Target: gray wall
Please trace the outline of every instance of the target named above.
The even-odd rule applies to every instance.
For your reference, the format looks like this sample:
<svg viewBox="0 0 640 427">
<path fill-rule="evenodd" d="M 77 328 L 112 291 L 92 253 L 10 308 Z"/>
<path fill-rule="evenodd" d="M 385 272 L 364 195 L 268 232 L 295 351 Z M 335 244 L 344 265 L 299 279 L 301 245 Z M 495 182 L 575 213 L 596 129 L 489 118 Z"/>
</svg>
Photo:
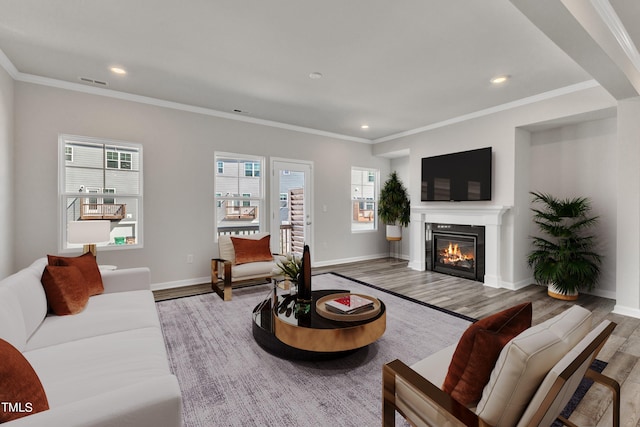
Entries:
<svg viewBox="0 0 640 427">
<path fill-rule="evenodd" d="M 213 233 L 215 151 L 266 156 L 267 169 L 270 156 L 310 161 L 314 164 L 314 205 L 313 219 L 315 240 L 312 247 L 313 260 L 317 265 L 350 260 L 375 258 L 389 253 L 383 230 L 369 233 L 352 234 L 350 230 L 350 172 L 353 165 L 379 169 L 382 177 L 389 173 L 390 159 L 373 157 L 371 145 L 265 126 L 27 83 L 15 83 L 16 172 L 14 176 L 16 192 L 15 212 L 19 212 L 16 222 L 15 269 L 22 268 L 37 258 L 57 251 L 58 228 L 57 171 L 57 134 L 62 133 L 135 142 L 144 146 L 144 248 L 115 251 L 101 250 L 98 254 L 99 262 L 123 267 L 150 266 L 152 273 L 152 283 L 167 286 L 194 282 L 208 278 L 210 259 L 218 254 Z M 194 264 L 187 264 L 187 254 L 194 254 Z"/>
<path fill-rule="evenodd" d="M 570 116 L 575 116 L 610 108 L 615 105 L 615 100 L 601 88 L 590 88 L 537 101 L 445 126 L 374 145 L 374 153 L 381 155 L 409 150 L 409 178 L 412 207 L 441 205 L 451 207 L 491 206 L 495 205 L 512 207 L 503 217 L 500 261 L 502 285 L 508 288 L 516 289 L 532 283 L 532 275 L 523 258 L 530 248 L 530 222 L 529 171 L 532 167 L 529 150 L 530 136 L 525 128 L 530 125 L 546 123 Z M 453 205 L 448 202 L 420 202 L 421 158 L 441 154 L 467 150 L 487 146 L 493 146 L 493 183 L 492 200 L 487 202 L 460 202 Z M 610 283 L 597 291 L 607 296 L 613 296 L 609 290 L 615 289 L 615 283 Z M 615 233 L 607 237 L 608 241 L 615 240 Z"/>
<path fill-rule="evenodd" d="M 13 231 L 14 211 L 13 173 L 14 121 L 13 116 L 14 84 L 13 80 L 0 66 L 0 279 L 12 273 L 14 260 L 13 249 L 14 235 Z"/>
<path fill-rule="evenodd" d="M 614 298 L 616 291 L 616 226 L 618 190 L 617 185 L 617 118 L 597 120 L 531 133 L 530 152 L 531 175 L 530 186 L 531 190 L 552 194 L 559 198 L 588 197 L 592 200 L 592 214 L 600 216 L 600 220 L 593 233 L 598 237 L 598 251 L 603 255 L 602 274 L 596 290 L 598 294 Z M 534 224 L 530 222 L 529 236 L 539 234 Z"/>
</svg>

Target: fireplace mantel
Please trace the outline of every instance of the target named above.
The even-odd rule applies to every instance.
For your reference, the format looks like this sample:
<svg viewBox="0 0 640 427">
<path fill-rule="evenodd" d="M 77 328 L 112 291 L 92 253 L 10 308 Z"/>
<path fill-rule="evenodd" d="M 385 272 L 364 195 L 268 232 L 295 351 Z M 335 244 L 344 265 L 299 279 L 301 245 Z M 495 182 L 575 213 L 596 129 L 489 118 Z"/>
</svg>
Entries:
<svg viewBox="0 0 640 427">
<path fill-rule="evenodd" d="M 411 239 L 409 267 L 415 270 L 424 271 L 426 267 L 425 255 L 426 251 L 425 223 L 440 223 L 474 225 L 480 225 L 485 227 L 485 268 L 484 285 L 494 287 L 501 287 L 501 270 L 500 266 L 501 254 L 500 250 L 502 215 L 512 207 L 508 206 L 471 206 L 463 205 L 459 206 L 435 205 L 433 206 L 423 206 L 411 208 L 411 220 L 410 227 Z"/>
</svg>

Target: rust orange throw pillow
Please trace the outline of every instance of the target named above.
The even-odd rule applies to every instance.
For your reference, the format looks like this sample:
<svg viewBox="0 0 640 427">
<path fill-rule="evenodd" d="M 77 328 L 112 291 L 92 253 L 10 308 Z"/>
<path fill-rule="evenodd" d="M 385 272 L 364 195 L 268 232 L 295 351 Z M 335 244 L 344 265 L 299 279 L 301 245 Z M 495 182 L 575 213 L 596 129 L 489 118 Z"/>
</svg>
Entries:
<svg viewBox="0 0 640 427">
<path fill-rule="evenodd" d="M 82 274 L 78 268 L 73 266 L 46 266 L 41 279 L 46 295 L 47 301 L 53 312 L 57 315 L 65 315 L 76 314 L 83 310 L 87 303 L 89 298 L 89 292 Z"/>
<path fill-rule="evenodd" d="M 36 373 L 30 364 L 18 350 L 6 341 L 0 338 L 0 402 L 4 402 L 0 407 L 0 424 L 6 422 L 49 409 L 48 401 L 43 387 Z"/>
<path fill-rule="evenodd" d="M 468 405 L 472 405 L 478 402 L 482 396 L 482 392 L 489 379 L 491 373 L 503 347 L 513 338 L 531 326 L 532 318 L 532 306 L 530 302 L 521 304 L 482 319 L 471 325 L 463 334 L 458 344 L 449 367 L 442 389 L 461 403 Z"/>
<path fill-rule="evenodd" d="M 236 264 L 265 261 L 272 261 L 273 257 L 270 250 L 270 234 L 258 240 L 253 239 L 230 237 L 234 248 L 236 260 Z"/>
<path fill-rule="evenodd" d="M 94 255 L 88 252 L 78 257 L 64 257 L 52 255 L 48 255 L 48 262 L 50 266 L 73 266 L 79 269 L 84 279 L 85 286 L 87 286 L 90 296 L 102 294 L 104 290 L 101 274 Z"/>
</svg>

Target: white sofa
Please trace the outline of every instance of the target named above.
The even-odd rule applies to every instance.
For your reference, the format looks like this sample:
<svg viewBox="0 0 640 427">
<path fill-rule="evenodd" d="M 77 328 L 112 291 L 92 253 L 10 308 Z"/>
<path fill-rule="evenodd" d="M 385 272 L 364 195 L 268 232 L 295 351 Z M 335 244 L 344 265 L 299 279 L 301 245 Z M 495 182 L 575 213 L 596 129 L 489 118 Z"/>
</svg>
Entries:
<svg viewBox="0 0 640 427">
<path fill-rule="evenodd" d="M 47 259 L 42 257 L 30 266 L 0 281 L 0 337 L 21 351 L 34 369 L 43 385 L 51 409 L 8 422 L 6 426 L 166 426 L 181 427 L 181 393 L 176 377 L 170 373 L 164 340 L 150 287 L 150 271 L 145 267 L 102 272 L 105 293 L 91 297 L 83 311 L 75 315 L 59 316 L 48 313 L 45 293 L 40 281 Z"/>
</svg>

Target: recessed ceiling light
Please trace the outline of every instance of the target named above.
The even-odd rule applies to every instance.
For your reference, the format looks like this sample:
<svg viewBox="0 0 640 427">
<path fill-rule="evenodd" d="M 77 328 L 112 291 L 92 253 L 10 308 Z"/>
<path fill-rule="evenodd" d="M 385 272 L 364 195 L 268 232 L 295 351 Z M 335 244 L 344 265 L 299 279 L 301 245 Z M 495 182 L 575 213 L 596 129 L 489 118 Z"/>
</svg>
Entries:
<svg viewBox="0 0 640 427">
<path fill-rule="evenodd" d="M 322 73 L 318 72 L 313 72 L 309 74 L 309 78 L 312 79 L 319 79 L 323 77 Z"/>
<path fill-rule="evenodd" d="M 506 82 L 510 77 L 509 75 L 500 75 L 502 76 L 497 76 L 491 79 L 490 82 L 493 84 L 501 84 Z"/>
<path fill-rule="evenodd" d="M 127 73 L 123 68 L 117 67 L 111 67 L 110 69 L 113 73 L 123 75 Z"/>
<path fill-rule="evenodd" d="M 361 129 L 369 129 L 369 125 L 365 124 L 363 124 L 362 126 L 361 124 Z"/>
</svg>

